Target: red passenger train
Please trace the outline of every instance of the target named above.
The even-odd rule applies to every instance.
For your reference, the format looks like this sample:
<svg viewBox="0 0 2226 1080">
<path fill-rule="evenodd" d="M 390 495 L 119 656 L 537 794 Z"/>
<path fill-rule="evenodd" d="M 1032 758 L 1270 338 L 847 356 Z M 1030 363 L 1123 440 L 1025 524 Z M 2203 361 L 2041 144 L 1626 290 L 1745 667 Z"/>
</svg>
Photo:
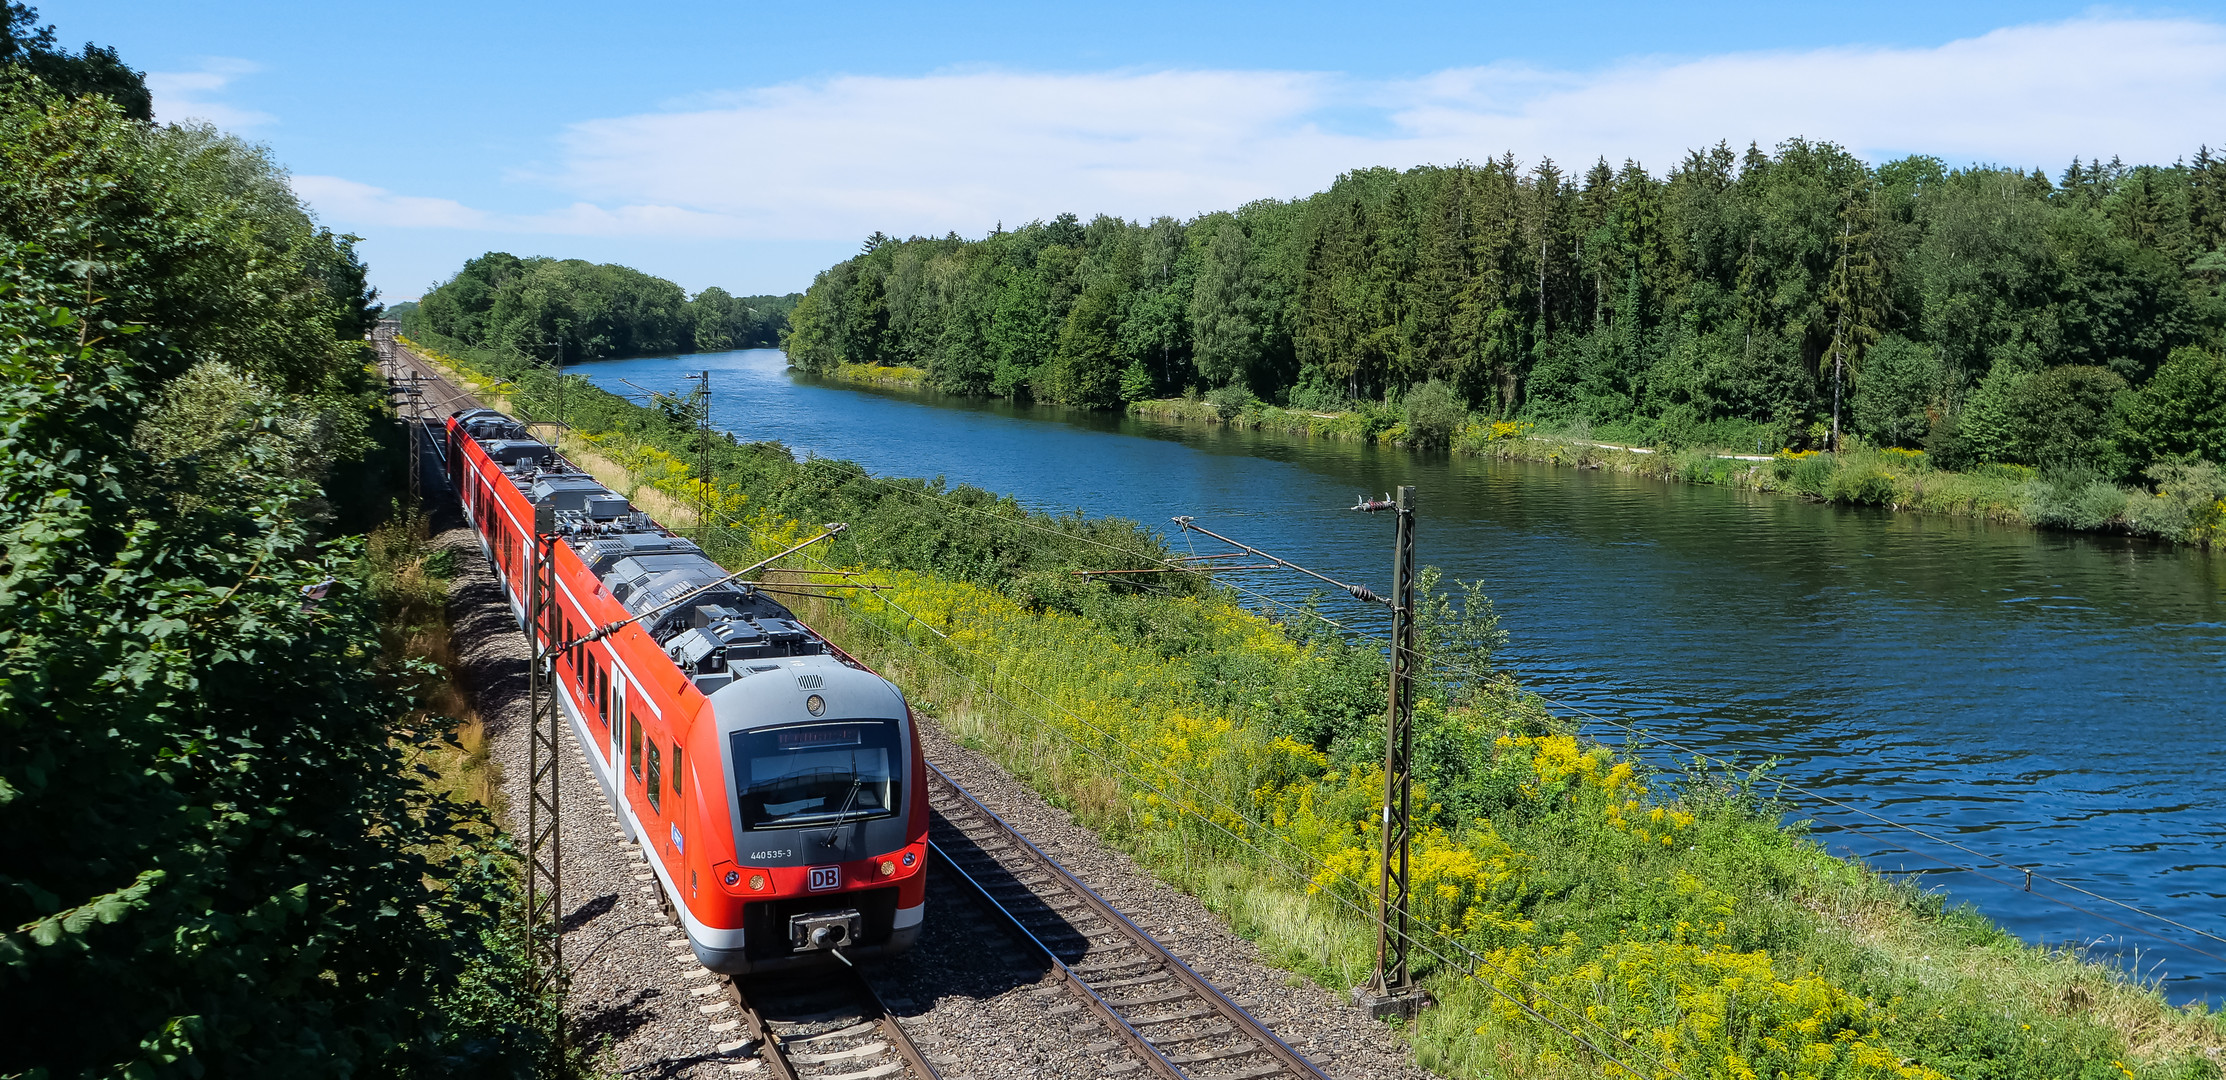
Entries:
<svg viewBox="0 0 2226 1080">
<path fill-rule="evenodd" d="M 551 668 L 558 700 L 617 815 L 672 899 L 698 960 L 716 972 L 738 974 L 806 963 L 837 947 L 852 955 L 901 952 L 917 939 L 923 922 L 928 811 L 924 761 L 913 717 L 899 689 L 832 646 L 771 597 L 727 577 L 694 543 L 670 533 L 501 413 L 483 409 L 458 412 L 448 420 L 444 449 L 451 480 L 523 624 L 538 508 L 553 536 L 555 641 L 576 641 L 598 626 L 638 619 L 603 639 L 566 649 Z"/>
</svg>

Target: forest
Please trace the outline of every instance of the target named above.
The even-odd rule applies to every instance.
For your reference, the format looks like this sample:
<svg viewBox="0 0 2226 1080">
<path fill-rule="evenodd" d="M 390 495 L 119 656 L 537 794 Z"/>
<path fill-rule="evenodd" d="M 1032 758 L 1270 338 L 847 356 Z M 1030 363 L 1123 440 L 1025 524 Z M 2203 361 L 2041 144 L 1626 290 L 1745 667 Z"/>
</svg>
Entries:
<svg viewBox="0 0 2226 1080">
<path fill-rule="evenodd" d="M 1774 148 L 1695 150 L 1659 177 L 1634 161 L 1569 174 L 1550 161 L 1354 170 L 1314 196 L 1149 223 L 1065 214 L 979 239 L 871 236 L 860 254 L 819 274 L 792 314 L 784 344 L 797 367 L 822 372 L 853 364 L 919 368 L 935 390 L 1102 408 L 1177 395 L 1254 399 L 1315 411 L 1397 403 L 1418 391 L 1484 417 L 1603 432 L 1657 445 L 1837 449 L 1845 445 L 1921 448 L 1942 467 L 1994 462 L 2077 467 L 2127 477 L 2154 461 L 2226 458 L 2226 159 L 2205 148 L 2170 166 L 2075 160 L 2058 175 L 1912 156 L 1874 166 L 1832 143 L 1794 139 Z"/>
<path fill-rule="evenodd" d="M 411 336 L 430 340 L 433 335 L 471 347 L 497 349 L 548 363 L 615 357 L 716 351 L 777 345 L 798 295 L 735 297 L 714 285 L 690 297 L 678 284 L 622 266 L 490 252 L 474 259 L 415 303 L 397 304 L 390 310 Z"/>
</svg>

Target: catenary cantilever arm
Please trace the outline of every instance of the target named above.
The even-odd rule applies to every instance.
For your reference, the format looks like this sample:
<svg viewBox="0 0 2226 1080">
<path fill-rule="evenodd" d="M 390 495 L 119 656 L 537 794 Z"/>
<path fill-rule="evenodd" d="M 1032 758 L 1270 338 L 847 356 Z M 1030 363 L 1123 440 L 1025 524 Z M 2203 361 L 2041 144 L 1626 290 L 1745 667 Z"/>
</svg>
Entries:
<svg viewBox="0 0 2226 1080">
<path fill-rule="evenodd" d="M 1390 607 L 1396 606 L 1391 600 L 1376 594 L 1365 586 L 1345 583 L 1196 525 L 1193 518 L 1188 516 L 1180 516 L 1170 519 L 1183 529 L 1198 532 L 1238 548 L 1256 557 L 1268 560 L 1276 566 L 1301 572 L 1325 582 L 1361 600 L 1380 603 Z"/>
<path fill-rule="evenodd" d="M 628 618 L 597 627 L 579 638 L 551 647 L 542 654 L 544 658 L 562 653 L 578 645 L 601 640 L 622 628 L 649 616 L 686 602 L 711 590 L 732 583 L 808 546 L 830 538 L 846 530 L 848 525 L 840 523 L 829 523 L 821 534 L 792 546 L 755 564 L 668 601 L 654 606 Z"/>
</svg>

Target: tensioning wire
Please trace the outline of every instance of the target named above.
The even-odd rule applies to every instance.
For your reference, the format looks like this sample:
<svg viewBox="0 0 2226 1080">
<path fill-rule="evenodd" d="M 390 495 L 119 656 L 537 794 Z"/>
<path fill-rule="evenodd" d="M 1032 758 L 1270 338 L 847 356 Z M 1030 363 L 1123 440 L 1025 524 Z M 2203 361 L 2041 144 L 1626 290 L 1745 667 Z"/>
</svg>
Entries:
<svg viewBox="0 0 2226 1080">
<path fill-rule="evenodd" d="M 1212 568 L 1178 564 L 1171 559 L 1089 537 L 1045 527 L 1027 518 L 994 513 L 983 508 L 956 502 L 930 491 L 906 487 L 868 473 L 851 480 L 866 480 L 905 494 L 927 497 L 953 509 L 971 512 L 1011 525 L 1070 541 L 1085 543 L 1130 556 L 1172 570 L 1192 572 L 1206 572 Z M 1306 607 L 1234 582 L 1216 580 L 1216 584 L 1269 603 L 1311 616 L 1347 632 L 1361 633 Z"/>
<path fill-rule="evenodd" d="M 1840 829 L 1939 864 L 1956 871 L 1968 873 L 1992 882 L 2048 900 L 2093 918 L 2119 926 L 2131 932 L 2176 946 L 2226 964 L 2226 957 L 2164 936 L 2154 931 L 2137 927 L 2112 917 L 2046 894 L 2032 891 L 2029 886 L 2021 888 L 2018 883 L 2005 880 L 1980 870 L 1911 848 L 1854 826 L 1842 825 Z"/>
</svg>

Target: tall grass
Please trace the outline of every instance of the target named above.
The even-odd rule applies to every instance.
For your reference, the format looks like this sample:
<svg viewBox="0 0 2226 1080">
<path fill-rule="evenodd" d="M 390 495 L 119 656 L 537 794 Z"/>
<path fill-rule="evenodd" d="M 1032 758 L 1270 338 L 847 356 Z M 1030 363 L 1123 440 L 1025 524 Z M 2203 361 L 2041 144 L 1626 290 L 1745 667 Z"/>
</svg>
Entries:
<svg viewBox="0 0 2226 1080">
<path fill-rule="evenodd" d="M 408 726 L 433 724 L 445 731 L 445 741 L 426 752 L 422 762 L 436 774 L 433 787 L 459 799 L 502 810 L 499 768 L 492 760 L 487 727 L 456 677 L 457 661 L 446 605 L 449 581 L 455 570 L 449 552 L 432 550 L 425 517 L 413 508 L 400 510 L 366 536 L 362 575 L 380 604 L 381 667 L 410 688 L 418 707 L 401 722 Z"/>
</svg>

